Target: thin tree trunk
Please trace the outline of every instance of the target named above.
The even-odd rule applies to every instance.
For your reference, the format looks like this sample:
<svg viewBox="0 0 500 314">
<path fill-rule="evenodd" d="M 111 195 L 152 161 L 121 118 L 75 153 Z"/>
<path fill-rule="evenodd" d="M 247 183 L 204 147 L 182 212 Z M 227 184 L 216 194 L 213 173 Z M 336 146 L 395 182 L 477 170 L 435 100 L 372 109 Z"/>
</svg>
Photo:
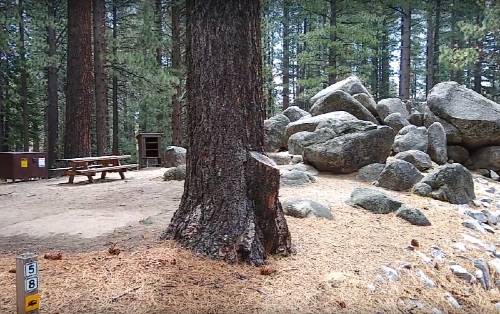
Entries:
<svg viewBox="0 0 500 314">
<path fill-rule="evenodd" d="M 390 97 L 390 76 L 391 72 L 390 61 L 390 57 L 391 52 L 389 48 L 389 26 L 387 22 L 388 21 L 384 21 L 384 32 L 382 36 L 381 45 L 380 47 L 382 52 L 381 63 L 381 76 L 379 98 L 382 99 Z"/>
<path fill-rule="evenodd" d="M 290 234 L 278 199 L 279 171 L 268 158 L 261 154 L 263 146 L 263 121 L 265 113 L 263 105 L 260 12 L 260 1 L 187 0 L 188 23 L 187 36 L 188 45 L 187 58 L 188 71 L 187 78 L 187 93 L 189 136 L 189 147 L 187 155 L 187 172 L 184 194 L 179 207 L 163 237 L 177 240 L 181 245 L 212 258 L 232 262 L 242 261 L 261 265 L 269 253 L 290 253 Z"/>
<path fill-rule="evenodd" d="M 435 42 L 435 14 L 436 7 L 435 6 L 436 2 L 432 0 L 432 5 L 428 6 L 427 19 L 427 28 L 426 51 L 426 96 L 434 85 L 434 77 L 435 63 L 434 56 L 436 43 Z"/>
<path fill-rule="evenodd" d="M 4 53 L 0 51 L 0 152 L 6 151 L 6 144 L 7 140 L 6 135 L 6 123 L 5 102 L 5 98 L 4 94 L 6 89 L 6 83 L 4 77 Z M 2 32 L 4 29 L 3 24 L 2 26 Z"/>
<path fill-rule="evenodd" d="M 479 40 L 476 40 L 476 48 L 478 55 L 478 57 L 474 65 L 473 72 L 474 89 L 477 93 L 481 93 L 482 91 L 482 74 L 483 52 L 483 43 L 481 39 L 477 39 Z M 480 13 L 476 16 L 476 25 L 481 25 L 482 23 L 482 17 Z"/>
<path fill-rule="evenodd" d="M 28 75 L 26 67 L 25 31 L 24 22 L 24 5 L 23 0 L 18 0 L 19 20 L 19 40 L 20 70 L 20 85 L 19 94 L 21 106 L 22 114 L 22 139 L 23 147 L 24 151 L 29 151 L 29 144 L 30 140 L 29 131 L 30 129 L 29 124 L 29 120 L 28 93 Z"/>
<path fill-rule="evenodd" d="M 408 0 L 407 0 L 402 8 L 403 12 L 401 18 L 401 53 L 400 64 L 399 87 L 399 92 L 400 98 L 405 100 L 409 99 L 410 93 L 410 71 L 411 39 L 411 9 Z"/>
<path fill-rule="evenodd" d="M 106 22 L 105 18 L 106 14 L 105 0 L 93 0 L 93 19 L 94 41 L 94 63 L 95 85 L 96 120 L 96 133 L 97 155 L 100 156 L 107 154 L 108 144 L 108 120 L 107 85 L 108 83 L 106 69 Z"/>
<path fill-rule="evenodd" d="M 48 55 L 49 59 L 51 62 L 47 68 L 48 105 L 47 114 L 47 131 L 48 139 L 47 143 L 48 159 L 48 163 L 49 167 L 53 167 L 58 154 L 57 144 L 58 142 L 59 118 L 58 95 L 58 79 L 57 66 L 53 61 L 56 55 L 56 33 L 54 24 L 56 17 L 56 0 L 50 0 L 48 4 L 48 16 L 51 21 L 48 25 L 47 29 Z"/>
<path fill-rule="evenodd" d="M 433 61 L 434 61 L 433 68 L 434 68 L 433 73 L 433 83 L 436 84 L 440 82 L 440 78 L 439 55 L 439 40 L 440 36 L 441 18 L 441 0 L 435 0 L 435 14 L 434 37 L 434 45 L 433 50 L 434 48 Z"/>
<path fill-rule="evenodd" d="M 335 50 L 332 46 L 337 40 L 336 36 L 337 12 L 337 0 L 330 0 L 330 43 L 328 53 L 329 70 L 328 75 L 328 80 L 330 85 L 335 83 L 337 79 L 337 65 L 336 54 Z"/>
<path fill-rule="evenodd" d="M 180 2 L 179 0 L 174 0 L 172 3 L 171 15 L 172 27 L 172 67 L 176 76 L 178 77 L 178 81 L 175 86 L 175 92 L 172 96 L 172 110 L 171 114 L 172 138 L 172 144 L 176 146 L 182 146 L 182 118 L 180 98 L 182 92 L 182 88 L 181 84 L 182 80 L 182 66 L 181 39 Z"/>
<path fill-rule="evenodd" d="M 114 69 L 112 79 L 112 109 L 113 121 L 112 144 L 112 150 L 114 155 L 119 155 L 119 131 L 118 100 L 118 78 L 115 70 Z M 113 66 L 116 67 L 117 49 L 117 13 L 116 0 L 113 0 L 112 4 L 113 28 L 112 34 L 113 38 L 113 45 L 112 49 L 113 57 Z"/>
<path fill-rule="evenodd" d="M 283 89 L 282 93 L 283 101 L 282 108 L 283 110 L 288 108 L 290 104 L 290 96 L 289 98 L 290 90 L 289 85 L 290 77 L 289 79 L 290 67 L 290 58 L 289 53 L 290 45 L 290 41 L 289 34 L 290 36 L 289 24 L 290 20 L 289 13 L 289 4 L 288 0 L 283 0 L 283 58 L 282 63 Z"/>
<path fill-rule="evenodd" d="M 299 81 L 306 78 L 306 65 L 302 65 L 298 64 L 298 79 L 297 96 L 295 100 L 295 104 L 300 107 L 300 108 L 305 109 L 305 105 L 308 101 L 304 101 L 301 97 L 305 90 L 304 85 Z M 303 22 L 302 33 L 305 35 L 307 32 L 307 18 L 304 18 Z M 305 41 L 302 45 L 299 45 L 300 50 L 298 52 L 299 55 L 302 51 L 305 51 L 306 45 Z"/>
<path fill-rule="evenodd" d="M 158 42 L 160 45 L 162 34 L 163 25 L 162 16 L 162 0 L 155 0 L 155 18 L 156 26 L 158 33 L 159 42 Z M 158 65 L 162 66 L 163 53 L 162 49 L 159 45 L 156 49 L 156 60 L 158 64 Z M 171 1 L 175 1 L 177 0 L 173 0 Z"/>
<path fill-rule="evenodd" d="M 64 150 L 66 158 L 90 156 L 91 152 L 91 125 L 93 72 L 92 59 L 92 1 L 68 0 L 68 25 L 67 30 L 68 36 L 67 69 L 67 77 L 68 81 L 67 92 L 65 130 L 65 146 Z"/>
<path fill-rule="evenodd" d="M 458 14 L 457 5 L 458 5 L 456 0 L 453 0 L 451 12 L 450 24 L 452 40 L 450 42 L 450 49 L 457 49 L 461 48 L 460 41 L 458 34 L 458 19 L 457 12 Z M 463 71 L 459 69 L 452 69 L 450 72 L 450 80 L 455 81 L 461 84 L 463 83 Z"/>
</svg>

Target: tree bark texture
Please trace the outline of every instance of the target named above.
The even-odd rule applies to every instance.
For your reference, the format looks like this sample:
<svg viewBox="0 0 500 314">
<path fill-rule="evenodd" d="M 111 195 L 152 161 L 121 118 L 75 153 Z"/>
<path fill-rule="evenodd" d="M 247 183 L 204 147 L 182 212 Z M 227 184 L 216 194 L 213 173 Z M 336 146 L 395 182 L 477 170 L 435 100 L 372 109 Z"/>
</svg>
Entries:
<svg viewBox="0 0 500 314">
<path fill-rule="evenodd" d="M 163 237 L 177 240 L 181 245 L 203 255 L 229 262 L 243 261 L 258 265 L 262 264 L 269 253 L 290 253 L 290 234 L 278 199 L 279 171 L 271 160 L 263 155 L 263 132 L 264 106 L 260 31 L 260 1 L 214 0 L 187 0 L 188 27 L 187 32 L 187 95 L 189 138 L 187 158 L 187 173 L 184 192 L 181 203 Z"/>
<path fill-rule="evenodd" d="M 118 100 L 118 78 L 115 71 L 113 71 L 112 82 L 112 120 L 113 127 L 112 136 L 112 151 L 114 155 L 119 155 L 119 131 Z M 112 31 L 113 41 L 112 51 L 113 55 L 113 62 L 116 63 L 117 49 L 117 42 L 116 44 L 117 36 L 117 12 L 116 1 L 118 0 L 112 0 L 112 16 L 113 18 L 112 23 L 113 27 Z"/>
<path fill-rule="evenodd" d="M 56 0 L 50 0 L 48 3 L 48 16 L 51 21 L 48 25 L 47 30 L 48 55 L 50 62 L 47 68 L 47 93 L 48 97 L 47 118 L 47 143 L 48 163 L 49 167 L 53 167 L 54 163 L 58 156 L 59 118 L 58 95 L 58 73 L 57 66 L 54 61 L 56 54 L 57 43 L 56 32 L 53 22 L 55 22 L 56 16 Z"/>
<path fill-rule="evenodd" d="M 289 0 L 283 0 L 283 50 L 282 63 L 283 89 L 282 94 L 283 100 L 282 109 L 284 110 L 288 108 L 290 104 L 290 41 L 290 27 L 289 4 Z"/>
<path fill-rule="evenodd" d="M 328 59 L 329 67 L 328 80 L 330 85 L 335 83 L 337 79 L 336 71 L 337 66 L 336 53 L 334 48 L 330 45 L 328 53 Z M 336 42 L 337 38 L 336 39 L 337 9 L 337 0 L 330 0 L 330 37 L 331 45 Z"/>
<path fill-rule="evenodd" d="M 18 4 L 19 16 L 19 41 L 20 71 L 20 85 L 19 94 L 22 113 L 22 135 L 23 151 L 29 151 L 29 145 L 30 139 L 29 132 L 30 128 L 29 123 L 28 91 L 28 75 L 26 67 L 26 60 L 25 37 L 24 14 L 24 5 L 23 0 L 19 0 Z"/>
<path fill-rule="evenodd" d="M 432 1 L 432 5 L 429 6 L 427 14 L 427 27 L 426 50 L 426 96 L 434 85 L 434 77 L 435 63 L 434 59 L 435 47 L 436 43 L 435 42 L 435 12 L 436 8 L 435 5 L 435 1 Z"/>
<path fill-rule="evenodd" d="M 108 142 L 108 116 L 107 89 L 106 56 L 106 25 L 105 14 L 106 16 L 105 0 L 93 0 L 92 6 L 93 8 L 93 20 L 94 42 L 94 67 L 95 83 L 96 133 L 97 156 L 102 156 L 107 154 Z"/>
<path fill-rule="evenodd" d="M 4 77 L 3 69 L 4 65 L 4 53 L 0 51 L 0 152 L 7 151 L 6 145 L 7 141 L 6 134 L 6 122 L 5 103 L 5 99 L 6 81 Z M 4 29 L 2 24 L 2 26 L 2 32 Z"/>
<path fill-rule="evenodd" d="M 174 0 L 172 3 L 171 15 L 172 27 L 172 67 L 179 81 L 175 85 L 175 91 L 172 97 L 171 125 L 172 127 L 172 144 L 176 146 L 183 146 L 182 137 L 182 114 L 180 98 L 182 93 L 182 88 L 181 84 L 183 76 L 182 71 L 181 28 L 181 23 L 180 19 L 181 9 L 179 0 Z"/>
<path fill-rule="evenodd" d="M 399 92 L 400 98 L 405 100 L 409 99 L 410 93 L 410 74 L 411 70 L 410 66 L 411 44 L 411 10 L 409 4 L 407 0 L 402 8 L 401 25 L 401 55 L 400 62 L 399 85 Z"/>
<path fill-rule="evenodd" d="M 66 158 L 91 156 L 91 120 L 93 84 L 92 47 L 92 1 L 68 0 L 68 25 L 67 29 L 68 37 L 67 68 L 67 74 L 68 78 L 67 87 L 66 119 L 65 124 L 65 141 L 64 154 Z"/>
</svg>

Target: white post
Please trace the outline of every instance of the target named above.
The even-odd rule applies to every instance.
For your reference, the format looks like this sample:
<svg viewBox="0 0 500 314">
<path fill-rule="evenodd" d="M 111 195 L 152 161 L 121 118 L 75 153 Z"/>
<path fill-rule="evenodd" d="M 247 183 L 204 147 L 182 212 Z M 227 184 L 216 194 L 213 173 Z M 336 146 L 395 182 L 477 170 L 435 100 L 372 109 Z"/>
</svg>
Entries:
<svg viewBox="0 0 500 314">
<path fill-rule="evenodd" d="M 37 256 L 32 253 L 24 253 L 17 257 L 16 258 L 16 284 L 17 306 L 17 314 L 32 314 L 39 313 L 40 304 L 40 300 L 38 274 L 38 267 Z"/>
</svg>

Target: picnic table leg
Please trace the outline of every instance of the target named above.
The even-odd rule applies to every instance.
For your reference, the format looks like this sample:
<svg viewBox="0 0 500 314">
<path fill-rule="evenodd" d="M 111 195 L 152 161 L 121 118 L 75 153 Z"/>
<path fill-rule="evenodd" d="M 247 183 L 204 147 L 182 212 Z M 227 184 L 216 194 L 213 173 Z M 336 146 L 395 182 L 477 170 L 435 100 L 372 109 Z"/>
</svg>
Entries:
<svg viewBox="0 0 500 314">
<path fill-rule="evenodd" d="M 71 184 L 75 183 L 74 182 L 74 177 L 76 176 L 72 175 L 69 175 L 69 179 L 68 183 Z"/>
<path fill-rule="evenodd" d="M 119 173 L 122 180 L 125 179 L 125 175 L 123 171 L 120 171 Z"/>
<path fill-rule="evenodd" d="M 89 183 L 93 183 L 93 177 L 89 175 L 88 177 L 87 175 Z"/>
<path fill-rule="evenodd" d="M 101 179 L 105 179 L 106 178 L 106 174 L 107 174 L 105 171 L 101 173 Z"/>
</svg>

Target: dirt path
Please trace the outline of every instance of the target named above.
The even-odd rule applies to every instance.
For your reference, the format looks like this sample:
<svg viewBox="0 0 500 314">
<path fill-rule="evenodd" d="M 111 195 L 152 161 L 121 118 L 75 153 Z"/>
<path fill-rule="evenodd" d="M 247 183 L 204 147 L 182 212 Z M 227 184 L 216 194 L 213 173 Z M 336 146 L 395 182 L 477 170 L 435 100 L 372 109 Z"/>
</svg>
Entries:
<svg viewBox="0 0 500 314">
<path fill-rule="evenodd" d="M 172 182 L 166 183 L 161 180 L 162 169 L 127 172 L 127 180 L 108 179 L 91 184 L 82 179 L 73 185 L 67 184 L 67 178 L 63 178 L 10 184 L 0 184 L 0 252 L 30 248 L 47 249 L 81 250 L 100 247 L 107 243 L 128 239 L 142 238 L 150 233 L 155 234 L 168 223 L 179 202 L 183 187 L 183 182 Z"/>
<path fill-rule="evenodd" d="M 454 262 L 460 264 L 473 273 L 472 259 L 478 257 L 490 260 L 492 255 L 467 243 L 467 252 L 460 252 L 453 248 L 454 243 L 464 240 L 464 234 L 471 235 L 500 248 L 500 239 L 497 234 L 481 234 L 463 227 L 457 206 L 407 193 L 380 190 L 422 210 L 432 223 L 430 227 L 415 227 L 391 214 L 379 215 L 344 204 L 353 189 L 361 186 L 377 188 L 354 179 L 354 175 L 337 176 L 321 174 L 316 183 L 303 187 L 281 188 L 280 198 L 305 197 L 329 204 L 335 217 L 332 221 L 312 218 L 302 219 L 287 217 L 296 254 L 288 257 L 271 257 L 267 266 L 272 275 L 261 275 L 261 269 L 244 265 L 230 265 L 201 258 L 179 248 L 171 241 L 157 242 L 158 236 L 178 204 L 182 191 L 182 182 L 162 182 L 160 169 L 129 174 L 129 180 L 90 185 L 69 186 L 55 180 L 0 186 L 0 214 L 7 218 L 0 221 L 0 247 L 6 254 L 0 255 L 0 313 L 12 312 L 15 307 L 14 274 L 8 273 L 14 263 L 14 252 L 31 246 L 41 253 L 54 248 L 64 248 L 63 259 L 57 262 L 41 259 L 42 311 L 48 313 L 192 313 L 239 313 L 243 312 L 278 313 L 430 313 L 434 308 L 446 313 L 496 313 L 495 303 L 500 301 L 498 289 L 486 291 L 478 284 L 466 284 L 451 274 L 447 264 Z M 493 205 L 500 204 L 500 183 L 475 177 L 477 198 L 490 197 Z M 422 253 L 429 257 L 435 245 L 447 255 L 444 262 L 423 262 Z M 384 265 L 398 269 L 399 279 L 393 283 L 384 278 L 380 268 Z M 436 283 L 436 288 L 426 288 L 416 276 L 416 268 L 423 271 Z M 122 252 L 117 256 L 109 255 L 106 244 L 117 241 Z M 449 292 L 462 306 L 455 310 L 444 297 Z M 23 236 L 26 226 L 34 227 L 37 237 Z M 421 244 L 414 252 L 407 249 L 413 238 Z M 487 194 L 484 190 L 492 188 L 497 192 Z M 70 299 L 74 301 L 70 308 L 65 302 Z M 151 216 L 145 224 L 138 221 Z M 425 306 L 418 309 L 417 301 Z"/>
</svg>

